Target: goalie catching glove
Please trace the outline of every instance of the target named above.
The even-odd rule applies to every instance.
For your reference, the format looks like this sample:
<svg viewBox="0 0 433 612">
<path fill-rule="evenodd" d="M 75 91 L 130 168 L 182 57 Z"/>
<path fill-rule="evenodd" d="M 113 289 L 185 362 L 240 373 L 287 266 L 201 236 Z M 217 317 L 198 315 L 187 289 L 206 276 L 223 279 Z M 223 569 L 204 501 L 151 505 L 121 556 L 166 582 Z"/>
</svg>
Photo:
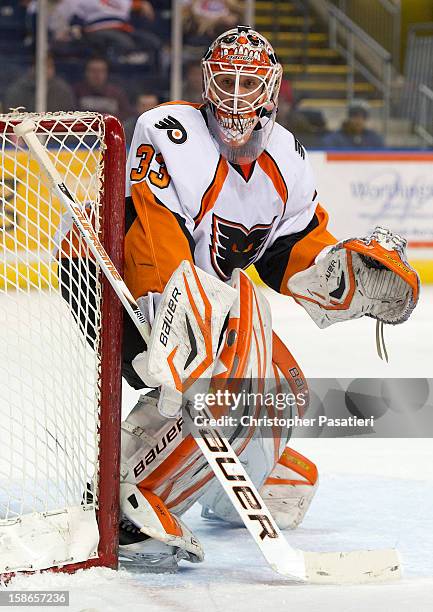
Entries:
<svg viewBox="0 0 433 612">
<path fill-rule="evenodd" d="M 377 226 L 372 233 L 364 238 L 346 240 L 335 245 L 325 254 L 317 259 L 315 264 L 306 270 L 296 274 L 288 281 L 288 287 L 295 300 L 302 305 L 317 325 L 321 328 L 325 328 L 334 323 L 357 318 L 366 315 L 378 320 L 377 341 L 379 354 L 382 358 L 380 343 L 383 339 L 382 327 L 383 323 L 398 324 L 407 320 L 416 306 L 419 296 L 419 276 L 409 264 L 406 257 L 406 240 L 390 231 Z M 387 351 L 383 348 L 385 358 Z"/>
</svg>

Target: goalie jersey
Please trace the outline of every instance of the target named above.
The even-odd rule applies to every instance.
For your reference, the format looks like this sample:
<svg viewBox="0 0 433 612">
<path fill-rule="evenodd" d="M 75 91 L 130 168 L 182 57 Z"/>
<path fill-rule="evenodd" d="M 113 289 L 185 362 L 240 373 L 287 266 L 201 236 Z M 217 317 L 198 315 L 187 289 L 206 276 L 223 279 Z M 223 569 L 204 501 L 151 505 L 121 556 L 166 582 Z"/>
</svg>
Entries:
<svg viewBox="0 0 433 612">
<path fill-rule="evenodd" d="M 143 114 L 137 122 L 128 158 L 127 177 L 125 260 L 125 281 L 136 299 L 148 292 L 162 292 L 167 281 L 182 260 L 188 259 L 207 272 L 227 282 L 235 268 L 246 268 L 253 263 L 263 281 L 277 291 L 288 294 L 287 282 L 292 275 L 309 267 L 323 247 L 337 242 L 327 230 L 327 213 L 318 202 L 317 193 L 307 153 L 291 133 L 276 123 L 266 148 L 256 161 L 246 167 L 232 164 L 222 157 L 207 127 L 205 108 L 182 101 L 161 105 Z"/>
</svg>

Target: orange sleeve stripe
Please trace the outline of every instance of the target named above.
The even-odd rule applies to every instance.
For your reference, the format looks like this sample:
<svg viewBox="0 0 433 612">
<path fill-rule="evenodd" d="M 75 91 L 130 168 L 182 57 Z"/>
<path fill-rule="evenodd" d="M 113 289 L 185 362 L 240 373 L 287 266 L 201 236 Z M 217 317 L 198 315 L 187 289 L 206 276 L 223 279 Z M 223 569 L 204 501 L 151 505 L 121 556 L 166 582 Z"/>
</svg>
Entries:
<svg viewBox="0 0 433 612">
<path fill-rule="evenodd" d="M 135 298 L 145 295 L 150 291 L 162 292 L 171 275 L 181 262 L 186 259 L 193 261 L 190 245 L 176 218 L 172 212 L 157 200 L 145 181 L 132 185 L 132 196 L 137 215 L 125 238 L 125 282 Z M 164 240 L 159 239 L 164 235 Z"/>
<path fill-rule="evenodd" d="M 257 161 L 264 172 L 268 175 L 272 182 L 283 203 L 285 208 L 288 197 L 288 190 L 286 184 L 282 175 L 275 161 L 270 154 L 265 150 L 259 157 Z"/>
<path fill-rule="evenodd" d="M 227 162 L 221 155 L 214 176 L 211 182 L 203 196 L 201 202 L 200 210 L 194 219 L 195 227 L 197 227 L 207 212 L 213 208 L 225 181 L 229 170 Z"/>
<path fill-rule="evenodd" d="M 202 103 L 192 103 L 187 101 L 179 100 L 177 101 L 170 101 L 159 104 L 157 107 L 159 107 L 171 105 L 184 105 L 193 107 L 197 109 L 198 109 L 205 105 Z"/>
<path fill-rule="evenodd" d="M 318 203 L 315 214 L 318 220 L 318 225 L 303 238 L 296 243 L 292 249 L 286 270 L 284 274 L 280 289 L 282 294 L 290 295 L 287 285 L 289 279 L 296 273 L 306 269 L 314 264 L 314 260 L 324 247 L 335 244 L 337 241 L 327 229 L 327 225 L 329 217 L 327 211 Z"/>
</svg>

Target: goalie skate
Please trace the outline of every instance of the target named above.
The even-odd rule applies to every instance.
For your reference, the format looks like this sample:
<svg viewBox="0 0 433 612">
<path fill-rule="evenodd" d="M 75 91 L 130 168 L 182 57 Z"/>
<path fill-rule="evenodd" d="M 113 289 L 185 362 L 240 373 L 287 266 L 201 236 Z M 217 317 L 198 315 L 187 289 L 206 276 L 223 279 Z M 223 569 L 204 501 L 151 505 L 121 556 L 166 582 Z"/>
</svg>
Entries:
<svg viewBox="0 0 433 612">
<path fill-rule="evenodd" d="M 186 551 L 174 546 L 170 546 L 164 543 L 154 539 L 144 533 L 133 523 L 124 517 L 119 524 L 119 562 L 127 569 L 136 569 L 143 573 L 177 573 L 179 560 L 189 560 L 190 554 Z"/>
</svg>

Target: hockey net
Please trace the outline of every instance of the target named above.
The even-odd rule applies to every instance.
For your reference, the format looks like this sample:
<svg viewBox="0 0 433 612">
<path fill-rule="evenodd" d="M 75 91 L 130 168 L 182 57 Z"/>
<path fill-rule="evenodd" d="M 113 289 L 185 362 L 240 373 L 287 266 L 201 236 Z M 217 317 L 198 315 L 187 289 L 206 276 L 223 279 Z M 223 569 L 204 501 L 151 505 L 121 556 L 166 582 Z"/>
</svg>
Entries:
<svg viewBox="0 0 433 612">
<path fill-rule="evenodd" d="M 118 495 L 117 490 L 120 417 L 120 380 L 121 310 L 117 300 L 101 274 L 81 236 L 74 230 L 70 219 L 50 190 L 48 182 L 23 142 L 14 135 L 13 126 L 28 117 L 35 121 L 38 133 L 70 191 L 83 206 L 115 265 L 121 270 L 123 239 L 123 213 L 125 154 L 123 131 L 117 119 L 92 113 L 15 114 L 0 115 L 1 176 L 0 186 L 0 575 L 55 567 L 70 570 L 89 565 L 116 566 Z"/>
</svg>

